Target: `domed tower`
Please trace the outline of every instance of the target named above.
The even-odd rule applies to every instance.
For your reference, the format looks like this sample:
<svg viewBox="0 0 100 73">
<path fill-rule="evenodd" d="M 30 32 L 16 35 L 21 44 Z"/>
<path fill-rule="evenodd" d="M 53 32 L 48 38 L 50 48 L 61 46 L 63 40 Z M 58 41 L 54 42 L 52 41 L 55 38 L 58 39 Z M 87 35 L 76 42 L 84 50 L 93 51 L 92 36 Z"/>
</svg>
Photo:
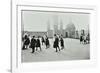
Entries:
<svg viewBox="0 0 100 73">
<path fill-rule="evenodd" d="M 75 38 L 75 30 L 76 30 L 75 26 L 72 22 L 68 24 L 67 23 L 66 30 L 66 37 L 73 38 Z"/>
</svg>

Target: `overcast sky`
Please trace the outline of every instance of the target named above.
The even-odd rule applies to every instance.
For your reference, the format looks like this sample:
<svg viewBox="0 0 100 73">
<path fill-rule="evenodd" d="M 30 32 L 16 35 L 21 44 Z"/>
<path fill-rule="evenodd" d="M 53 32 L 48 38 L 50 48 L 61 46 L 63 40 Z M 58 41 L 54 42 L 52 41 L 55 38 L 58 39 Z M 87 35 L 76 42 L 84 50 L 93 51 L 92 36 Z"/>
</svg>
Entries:
<svg viewBox="0 0 100 73">
<path fill-rule="evenodd" d="M 49 22 L 51 29 L 53 29 L 53 25 L 54 25 L 56 21 L 58 24 L 59 25 L 62 21 L 63 27 L 65 29 L 67 24 L 72 23 L 74 24 L 77 30 L 79 30 L 83 29 L 87 30 L 89 25 L 89 14 L 79 13 L 61 13 L 57 12 L 59 13 L 55 12 L 50 12 L 36 11 L 23 11 L 22 14 L 22 25 L 24 25 L 24 30 L 27 31 L 47 31 L 47 25 Z M 56 19 L 57 18 L 59 19 Z"/>
</svg>

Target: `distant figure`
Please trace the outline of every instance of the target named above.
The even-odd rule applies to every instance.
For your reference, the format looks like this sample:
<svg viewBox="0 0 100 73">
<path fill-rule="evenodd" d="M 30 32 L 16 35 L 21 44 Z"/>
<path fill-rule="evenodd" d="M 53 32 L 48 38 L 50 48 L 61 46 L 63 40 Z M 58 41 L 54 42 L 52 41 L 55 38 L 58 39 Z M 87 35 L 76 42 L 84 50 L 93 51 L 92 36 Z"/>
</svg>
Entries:
<svg viewBox="0 0 100 73">
<path fill-rule="evenodd" d="M 26 34 L 24 38 L 23 49 L 22 47 L 23 50 L 28 49 L 29 43 L 30 45 L 30 40 L 28 36 Z"/>
<path fill-rule="evenodd" d="M 86 34 L 85 36 L 84 34 L 83 39 L 84 44 L 87 44 L 86 38 Z"/>
<path fill-rule="evenodd" d="M 61 49 L 64 49 L 64 43 L 63 36 L 61 34 L 60 41 L 61 45 Z"/>
<path fill-rule="evenodd" d="M 58 52 L 58 49 L 60 52 L 59 43 L 59 39 L 56 34 L 54 35 L 55 39 L 54 42 L 53 47 L 56 48 L 56 52 Z"/>
<path fill-rule="evenodd" d="M 80 38 L 80 44 L 83 43 L 83 35 L 81 33 Z"/>
<path fill-rule="evenodd" d="M 25 44 L 24 43 L 26 39 L 27 35 L 25 35 L 22 37 L 23 47 L 22 45 L 22 50 L 25 50 Z"/>
<path fill-rule="evenodd" d="M 45 40 L 43 36 L 42 39 L 42 45 L 45 44 Z"/>
<path fill-rule="evenodd" d="M 90 42 L 90 38 L 89 33 L 86 38 L 87 44 L 91 43 Z"/>
<path fill-rule="evenodd" d="M 46 46 L 46 49 L 49 48 L 50 45 L 48 37 L 46 36 L 45 42 Z"/>
<path fill-rule="evenodd" d="M 22 37 L 22 38 L 23 43 L 26 39 L 28 35 L 29 34 L 25 33 L 24 34 Z"/>
<path fill-rule="evenodd" d="M 34 53 L 35 52 L 36 42 L 35 36 L 33 36 L 31 40 L 31 42 L 30 46 L 32 49 L 32 53 Z"/>
<path fill-rule="evenodd" d="M 39 47 L 41 52 L 41 45 L 39 37 L 39 35 L 36 41 L 36 51 L 37 51 Z"/>
</svg>

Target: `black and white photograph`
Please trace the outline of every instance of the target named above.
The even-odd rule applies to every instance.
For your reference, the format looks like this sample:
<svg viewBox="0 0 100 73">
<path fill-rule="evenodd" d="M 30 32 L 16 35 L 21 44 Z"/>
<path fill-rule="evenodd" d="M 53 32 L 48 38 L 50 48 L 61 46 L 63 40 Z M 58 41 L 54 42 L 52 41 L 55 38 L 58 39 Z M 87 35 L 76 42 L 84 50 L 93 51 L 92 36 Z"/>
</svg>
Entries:
<svg viewBox="0 0 100 73">
<path fill-rule="evenodd" d="M 21 20 L 22 32 L 21 36 L 22 36 L 21 60 L 23 63 L 36 62 L 54 61 L 59 61 L 76 60 L 89 60 L 90 58 L 90 42 L 91 44 L 90 37 L 89 25 L 90 23 L 90 15 L 89 13 L 79 12 L 63 12 L 57 11 L 59 12 L 54 11 L 30 10 L 22 10 L 21 13 Z"/>
<path fill-rule="evenodd" d="M 15 0 L 11 1 L 11 10 L 10 14 L 11 16 L 10 20 L 11 27 L 10 28 L 11 35 L 10 39 L 11 43 L 10 47 L 11 49 L 11 55 L 10 53 L 11 61 L 10 60 L 11 65 L 10 67 L 12 73 L 21 73 L 28 72 L 26 73 L 33 72 L 47 72 L 45 73 L 51 72 L 49 73 L 56 72 L 70 72 L 70 70 L 74 72 L 75 73 L 75 70 L 78 71 L 86 73 L 85 69 L 89 70 L 89 71 L 94 72 L 94 67 L 98 66 L 98 59 L 97 55 L 99 51 L 98 50 L 98 35 L 97 28 L 100 28 L 96 25 L 98 24 L 97 18 L 98 20 L 98 8 L 94 5 L 91 4 L 92 1 L 88 2 L 85 0 L 85 3 L 81 1 L 79 2 L 73 0 L 73 1 L 67 0 L 69 1 L 62 2 L 64 1 L 58 2 L 60 1 L 56 0 L 53 2 L 50 0 L 52 2 L 47 1 L 42 3 L 42 1 L 38 2 L 39 1 L 35 2 L 37 0 Z M 8 28 L 8 26 L 6 26 L 3 29 L 7 38 L 7 34 L 8 33 L 4 30 Z M 5 54 L 7 54 L 3 56 L 8 56 L 7 53 L 6 49 L 5 52 L 0 51 Z M 5 42 L 8 40 L 4 41 L 5 38 L 1 40 Z M 5 16 L 2 13 L 3 17 Z M 5 7 L 4 10 L 6 10 Z M 1 36 L 4 37 L 4 35 Z M 92 68 L 93 71 L 91 71 Z M 5 22 L 7 21 L 2 21 Z M 7 24 L 8 25 L 9 21 Z M 5 47 L 4 45 L 3 48 Z"/>
</svg>

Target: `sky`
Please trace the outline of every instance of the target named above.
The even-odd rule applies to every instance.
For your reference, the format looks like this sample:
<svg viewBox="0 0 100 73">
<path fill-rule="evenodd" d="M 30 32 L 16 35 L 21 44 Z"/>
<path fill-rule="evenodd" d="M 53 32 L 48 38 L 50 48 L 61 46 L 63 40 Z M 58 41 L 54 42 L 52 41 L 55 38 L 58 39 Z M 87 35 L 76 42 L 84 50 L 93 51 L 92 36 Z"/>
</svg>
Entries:
<svg viewBox="0 0 100 73">
<path fill-rule="evenodd" d="M 81 13 L 73 13 L 65 12 L 67 13 L 59 12 L 52 12 L 38 11 L 22 11 L 22 24 L 24 28 L 25 31 L 47 31 L 47 25 L 50 24 L 50 28 L 53 29 L 53 25 L 56 24 L 58 24 L 59 27 L 60 23 L 64 24 L 63 25 L 63 29 L 67 28 L 66 27 L 66 25 L 70 24 L 68 23 L 73 23 L 75 25 L 76 29 L 76 30 L 80 30 L 83 29 L 88 30 L 90 15 L 91 14 Z"/>
</svg>

